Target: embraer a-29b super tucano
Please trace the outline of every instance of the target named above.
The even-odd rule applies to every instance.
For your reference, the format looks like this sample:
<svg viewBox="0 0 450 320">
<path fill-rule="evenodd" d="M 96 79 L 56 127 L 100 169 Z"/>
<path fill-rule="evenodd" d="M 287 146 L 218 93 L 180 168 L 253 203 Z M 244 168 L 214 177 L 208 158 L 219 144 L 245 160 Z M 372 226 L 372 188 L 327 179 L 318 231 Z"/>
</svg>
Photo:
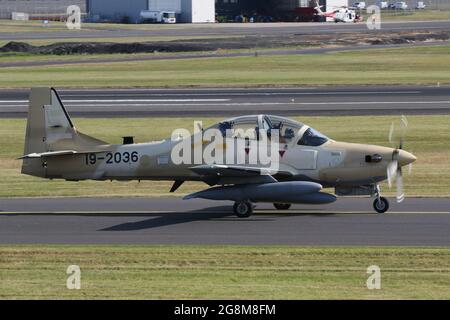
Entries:
<svg viewBox="0 0 450 320">
<path fill-rule="evenodd" d="M 38 177 L 71 181 L 90 180 L 169 180 L 174 182 L 171 192 L 175 192 L 184 181 L 202 181 L 209 185 L 208 189 L 188 195 L 184 199 L 198 198 L 234 201 L 234 213 L 241 218 L 250 216 L 256 202 L 272 202 L 277 210 L 287 210 L 291 204 L 327 204 L 335 201 L 337 196 L 365 195 L 375 197 L 373 208 L 380 213 L 387 211 L 389 206 L 387 199 L 381 196 L 379 183 L 387 179 L 390 185 L 396 179 L 397 201 L 403 201 L 402 167 L 409 165 L 417 159 L 412 154 L 402 150 L 404 133 L 407 125 L 406 119 L 402 117 L 401 134 L 398 145 L 394 148 L 372 145 L 349 143 L 332 140 L 305 124 L 282 117 L 269 115 L 257 115 L 243 116 L 225 120 L 207 129 L 200 128 L 195 134 L 182 134 L 182 129 L 174 131 L 171 138 L 161 141 L 135 144 L 132 137 L 124 138 L 123 144 L 113 145 L 79 132 L 74 126 L 56 91 L 49 88 L 33 88 L 31 92 L 24 151 L 22 173 Z M 269 160 L 262 163 L 260 155 L 255 157 L 257 150 L 271 153 Z M 333 188 L 336 195 L 323 192 L 322 188 Z M 394 135 L 393 125 L 389 135 L 391 143 Z M 228 159 L 220 162 L 220 157 L 226 154 Z M 265 149 L 259 145 L 264 141 L 267 145 Z M 211 160 L 206 156 L 209 148 Z"/>
</svg>

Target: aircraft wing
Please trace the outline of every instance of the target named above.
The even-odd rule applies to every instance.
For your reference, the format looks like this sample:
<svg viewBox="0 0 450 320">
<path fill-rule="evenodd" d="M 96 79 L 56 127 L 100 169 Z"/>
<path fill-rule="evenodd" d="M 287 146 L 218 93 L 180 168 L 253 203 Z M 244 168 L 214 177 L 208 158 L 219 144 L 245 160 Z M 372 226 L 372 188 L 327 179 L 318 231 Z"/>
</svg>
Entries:
<svg viewBox="0 0 450 320">
<path fill-rule="evenodd" d="M 211 185 L 218 184 L 240 184 L 263 183 L 271 183 L 278 182 L 277 177 L 288 177 L 292 176 L 292 173 L 285 171 L 280 171 L 268 168 L 258 167 L 253 167 L 230 165 L 198 165 L 200 166 L 191 167 L 190 170 L 204 177 L 206 182 Z"/>
</svg>

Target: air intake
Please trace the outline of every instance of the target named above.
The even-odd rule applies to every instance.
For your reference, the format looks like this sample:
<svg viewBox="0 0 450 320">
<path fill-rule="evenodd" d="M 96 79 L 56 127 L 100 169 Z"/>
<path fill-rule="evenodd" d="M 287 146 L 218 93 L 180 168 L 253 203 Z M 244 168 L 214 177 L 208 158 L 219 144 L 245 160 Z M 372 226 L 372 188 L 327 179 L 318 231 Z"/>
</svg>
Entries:
<svg viewBox="0 0 450 320">
<path fill-rule="evenodd" d="M 132 136 L 127 136 L 123 137 L 123 144 L 126 145 L 130 144 L 134 144 L 134 137 Z"/>
</svg>

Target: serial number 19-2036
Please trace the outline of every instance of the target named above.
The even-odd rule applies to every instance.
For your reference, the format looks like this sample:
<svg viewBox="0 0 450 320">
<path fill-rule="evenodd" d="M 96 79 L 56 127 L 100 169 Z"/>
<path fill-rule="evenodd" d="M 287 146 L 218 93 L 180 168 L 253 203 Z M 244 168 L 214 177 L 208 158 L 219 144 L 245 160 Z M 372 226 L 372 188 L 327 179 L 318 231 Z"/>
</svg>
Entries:
<svg viewBox="0 0 450 320">
<path fill-rule="evenodd" d="M 105 160 L 105 164 L 131 163 L 135 163 L 139 160 L 139 156 L 137 150 L 132 152 L 114 152 L 116 153 L 108 152 L 104 157 L 101 153 L 101 157 L 95 153 L 89 153 L 85 155 L 85 165 L 95 165 L 99 161 Z"/>
</svg>

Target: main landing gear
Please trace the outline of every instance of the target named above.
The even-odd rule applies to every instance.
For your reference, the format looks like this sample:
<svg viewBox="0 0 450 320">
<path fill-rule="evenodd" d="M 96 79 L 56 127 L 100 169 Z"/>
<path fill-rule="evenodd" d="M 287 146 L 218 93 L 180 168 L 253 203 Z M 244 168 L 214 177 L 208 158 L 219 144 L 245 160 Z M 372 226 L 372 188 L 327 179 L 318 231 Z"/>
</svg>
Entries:
<svg viewBox="0 0 450 320">
<path fill-rule="evenodd" d="M 381 196 L 380 188 L 379 185 L 377 185 L 375 194 L 376 198 L 373 203 L 373 207 L 376 212 L 379 213 L 385 213 L 389 208 L 389 202 L 386 198 Z"/>
<path fill-rule="evenodd" d="M 246 218 L 250 217 L 253 211 L 253 204 L 249 201 L 238 201 L 240 202 L 235 202 L 233 209 L 237 217 L 242 218 Z M 291 206 L 291 204 L 287 203 L 273 203 L 274 207 L 278 210 L 288 210 Z"/>
<path fill-rule="evenodd" d="M 235 202 L 235 203 L 233 207 L 234 212 L 238 218 L 246 218 L 250 217 L 253 211 L 253 206 L 251 202 L 247 201 L 243 201 L 239 202 Z"/>
</svg>

